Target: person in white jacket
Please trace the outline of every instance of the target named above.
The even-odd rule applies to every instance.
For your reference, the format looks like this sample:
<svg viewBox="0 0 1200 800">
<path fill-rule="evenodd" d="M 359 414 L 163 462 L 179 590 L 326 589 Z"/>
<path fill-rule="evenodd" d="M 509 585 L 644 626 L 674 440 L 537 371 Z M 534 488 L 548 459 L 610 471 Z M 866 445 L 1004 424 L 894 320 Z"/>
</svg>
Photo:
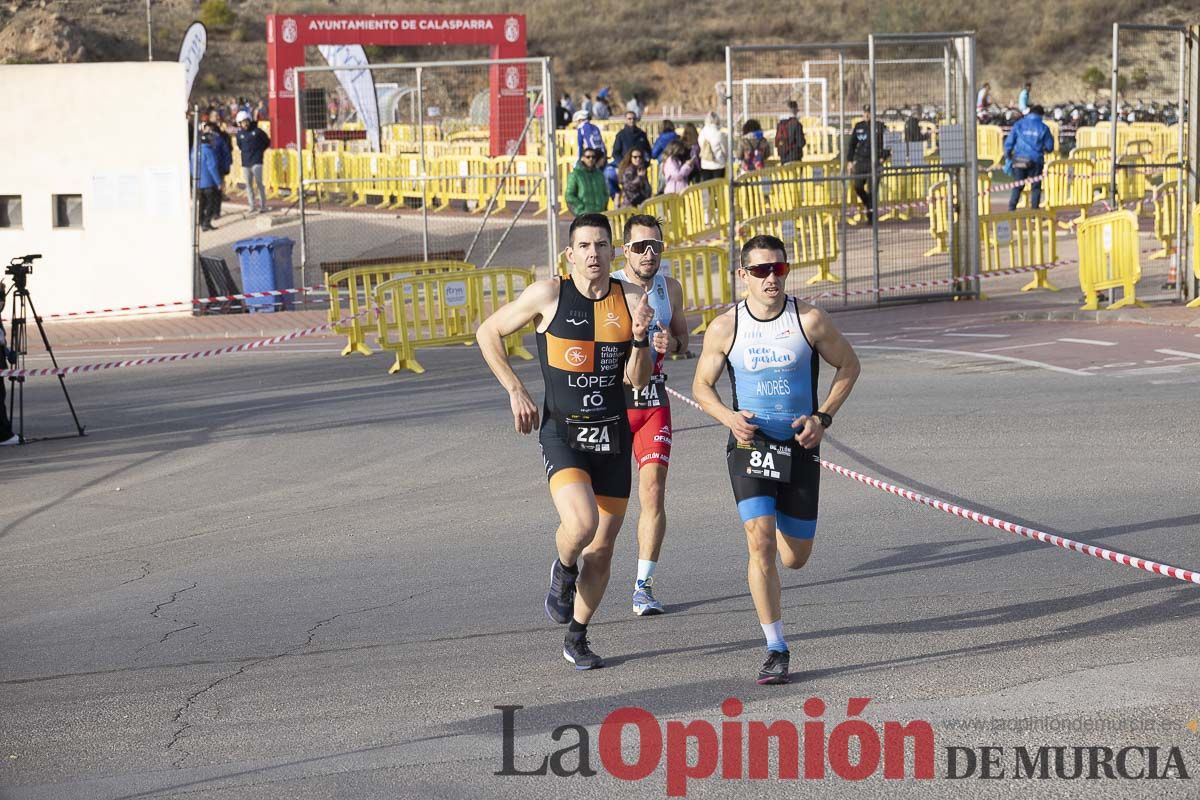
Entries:
<svg viewBox="0 0 1200 800">
<path fill-rule="evenodd" d="M 724 178 L 728 153 L 725 137 L 720 128 L 720 118 L 716 112 L 709 112 L 699 135 L 700 153 L 700 170 L 701 180 Z"/>
</svg>

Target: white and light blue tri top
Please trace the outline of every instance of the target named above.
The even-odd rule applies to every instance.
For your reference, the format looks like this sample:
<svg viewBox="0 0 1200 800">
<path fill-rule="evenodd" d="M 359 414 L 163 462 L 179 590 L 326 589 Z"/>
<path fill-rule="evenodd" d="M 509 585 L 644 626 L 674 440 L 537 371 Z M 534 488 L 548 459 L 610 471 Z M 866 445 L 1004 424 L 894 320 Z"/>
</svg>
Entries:
<svg viewBox="0 0 1200 800">
<path fill-rule="evenodd" d="M 811 414 L 815 407 L 818 373 L 818 357 L 803 330 L 795 297 L 786 297 L 783 309 L 771 320 L 760 320 L 754 317 L 744 300 L 737 305 L 733 341 L 726 357 L 733 393 L 733 410 L 751 410 L 756 416 L 752 421 L 766 437 L 779 441 L 791 440 L 797 431 L 790 426 L 794 419 Z"/>
<path fill-rule="evenodd" d="M 662 267 L 654 276 L 652 287 L 648 293 L 648 302 L 654 313 L 648 331 L 651 336 L 660 329 L 658 325 L 660 321 L 664 328 L 669 330 L 672 317 L 672 307 L 665 276 Z M 627 277 L 625 269 L 621 269 L 612 273 L 612 277 L 619 280 L 640 285 L 634 277 Z M 655 360 L 655 373 L 660 371 L 664 359 L 658 356 Z"/>
</svg>

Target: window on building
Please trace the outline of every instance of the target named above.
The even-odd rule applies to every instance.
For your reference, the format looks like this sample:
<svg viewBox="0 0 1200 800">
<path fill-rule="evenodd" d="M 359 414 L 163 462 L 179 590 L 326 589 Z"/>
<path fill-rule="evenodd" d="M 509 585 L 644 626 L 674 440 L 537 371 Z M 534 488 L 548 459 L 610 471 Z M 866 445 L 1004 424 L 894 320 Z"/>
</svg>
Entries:
<svg viewBox="0 0 1200 800">
<path fill-rule="evenodd" d="M 22 228 L 22 204 L 20 195 L 0 195 L 0 228 Z"/>
<path fill-rule="evenodd" d="M 83 211 L 82 196 L 77 194 L 62 194 L 53 196 L 54 202 L 54 228 L 83 228 Z"/>
</svg>

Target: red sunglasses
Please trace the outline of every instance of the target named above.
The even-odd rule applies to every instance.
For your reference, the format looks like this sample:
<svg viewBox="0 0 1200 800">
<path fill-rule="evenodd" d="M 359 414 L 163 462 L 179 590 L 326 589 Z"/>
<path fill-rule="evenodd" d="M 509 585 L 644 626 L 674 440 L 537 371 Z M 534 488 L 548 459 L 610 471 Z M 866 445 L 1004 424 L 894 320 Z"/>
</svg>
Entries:
<svg viewBox="0 0 1200 800">
<path fill-rule="evenodd" d="M 773 262 L 753 265 L 744 267 L 745 270 L 754 277 L 760 279 L 764 279 L 773 274 L 781 278 L 785 277 L 791 268 L 787 262 Z"/>
</svg>

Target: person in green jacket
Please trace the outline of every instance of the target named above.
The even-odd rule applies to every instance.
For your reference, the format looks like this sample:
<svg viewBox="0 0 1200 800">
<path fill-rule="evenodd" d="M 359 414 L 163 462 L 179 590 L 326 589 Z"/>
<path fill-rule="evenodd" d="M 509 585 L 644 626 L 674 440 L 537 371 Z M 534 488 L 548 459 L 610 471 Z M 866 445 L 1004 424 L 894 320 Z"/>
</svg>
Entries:
<svg viewBox="0 0 1200 800">
<path fill-rule="evenodd" d="M 609 198 L 606 178 L 597 165 L 597 152 L 590 148 L 585 150 L 580 160 L 568 177 L 565 198 L 570 211 L 577 217 L 589 213 L 600 213 L 606 210 Z"/>
</svg>

